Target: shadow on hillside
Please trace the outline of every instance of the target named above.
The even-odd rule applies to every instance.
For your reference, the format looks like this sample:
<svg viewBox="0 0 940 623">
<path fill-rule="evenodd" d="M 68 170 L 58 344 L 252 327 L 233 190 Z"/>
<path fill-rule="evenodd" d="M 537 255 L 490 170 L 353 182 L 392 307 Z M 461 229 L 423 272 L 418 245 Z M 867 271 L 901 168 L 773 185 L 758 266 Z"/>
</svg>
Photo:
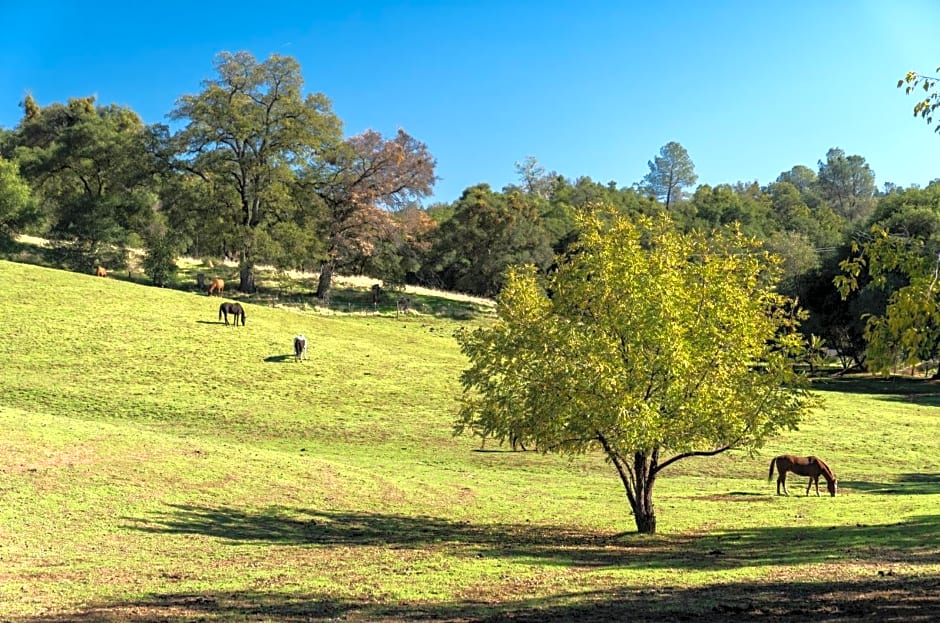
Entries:
<svg viewBox="0 0 940 623">
<path fill-rule="evenodd" d="M 256 290 L 251 294 L 240 293 L 234 286 L 238 283 L 237 268 L 220 265 L 214 267 L 210 264 L 178 267 L 175 276 L 162 287 L 206 297 L 206 291 L 197 285 L 197 274 L 202 273 L 211 278 L 217 276 L 223 278 L 229 286 L 226 290 L 225 298 L 266 306 L 300 309 L 321 308 L 334 312 L 398 317 L 397 299 L 400 293 L 388 290 L 378 304 L 373 304 L 371 288 L 335 283 L 331 288 L 331 294 L 327 300 L 316 298 L 317 276 L 306 278 L 286 278 L 269 269 L 256 267 Z M 97 264 L 89 259 L 66 261 L 62 249 L 26 241 L 10 240 L 0 236 L 0 259 L 20 263 L 92 275 Z M 493 315 L 493 306 L 451 297 L 442 292 L 442 295 L 409 293 L 414 311 L 428 315 L 462 321 Z M 108 278 L 149 287 L 156 287 L 133 261 L 129 266 L 127 258 L 121 259 L 111 257 L 100 259 L 108 270 Z M 76 264 L 85 268 L 75 269 Z"/>
<path fill-rule="evenodd" d="M 196 506 L 172 506 L 170 511 L 151 518 L 125 518 L 125 528 L 158 534 L 201 535 L 230 541 L 314 546 L 375 546 L 405 548 L 443 547 L 458 550 L 458 554 L 479 557 L 536 559 L 550 565 L 651 569 L 713 570 L 749 566 L 773 566 L 832 561 L 839 558 L 878 561 L 903 559 L 912 564 L 940 564 L 940 515 L 924 516 L 900 523 L 870 526 L 858 524 L 818 527 L 789 526 L 728 531 L 689 538 L 641 537 L 632 533 L 615 535 L 577 530 L 571 527 L 524 524 L 483 525 L 432 517 L 413 517 L 389 514 L 276 508 L 256 513 L 233 508 L 212 508 Z M 780 507 L 780 523 L 788 523 L 791 512 Z"/>
<path fill-rule="evenodd" d="M 264 359 L 264 362 L 269 363 L 277 363 L 294 362 L 295 356 L 292 352 L 291 354 L 273 355 L 269 356 Z"/>
<path fill-rule="evenodd" d="M 812 389 L 820 391 L 831 391 L 843 393 L 896 396 L 907 398 L 921 396 L 929 396 L 940 397 L 940 381 L 893 376 L 887 377 L 865 375 L 845 378 L 838 378 L 830 377 L 813 379 L 812 384 Z"/>
<path fill-rule="evenodd" d="M 744 582 L 687 589 L 666 584 L 656 588 L 637 589 L 628 588 L 575 592 L 496 603 L 466 600 L 438 604 L 415 602 L 381 602 L 373 598 L 343 599 L 328 595 L 278 592 L 187 592 L 158 594 L 132 601 L 94 604 L 75 612 L 22 619 L 24 623 L 82 623 L 124 621 L 130 623 L 176 623 L 199 620 L 274 620 L 286 623 L 345 620 L 488 622 L 512 621 L 522 623 L 575 621 L 586 622 L 628 621 L 641 623 L 686 621 L 813 622 L 883 621 L 889 623 L 912 623 L 934 621 L 940 605 L 940 578 L 935 576 L 907 578 L 889 571 L 854 581 Z"/>
<path fill-rule="evenodd" d="M 895 481 L 886 483 L 879 483 L 863 481 L 840 481 L 839 486 L 868 493 L 913 495 L 924 494 L 940 494 L 940 474 L 908 473 L 899 476 Z"/>
</svg>

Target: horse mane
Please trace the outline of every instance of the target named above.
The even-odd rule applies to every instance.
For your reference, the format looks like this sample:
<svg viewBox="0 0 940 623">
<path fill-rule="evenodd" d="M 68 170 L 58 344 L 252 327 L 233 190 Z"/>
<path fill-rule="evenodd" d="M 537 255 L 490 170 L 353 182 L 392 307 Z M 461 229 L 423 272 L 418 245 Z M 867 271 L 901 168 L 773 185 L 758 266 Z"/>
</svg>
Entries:
<svg viewBox="0 0 940 623">
<path fill-rule="evenodd" d="M 836 477 L 832 471 L 824 461 L 818 457 L 814 457 L 816 461 L 819 465 L 822 471 L 824 476 L 830 481 L 835 481 Z"/>
</svg>

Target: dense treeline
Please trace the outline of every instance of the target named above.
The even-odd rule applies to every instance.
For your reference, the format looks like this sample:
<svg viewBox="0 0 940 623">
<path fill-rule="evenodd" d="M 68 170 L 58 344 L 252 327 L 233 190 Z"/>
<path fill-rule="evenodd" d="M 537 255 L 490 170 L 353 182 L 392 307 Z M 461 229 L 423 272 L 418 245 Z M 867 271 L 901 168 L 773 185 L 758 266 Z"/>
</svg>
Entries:
<svg viewBox="0 0 940 623">
<path fill-rule="evenodd" d="M 910 278 L 892 268 L 880 280 L 860 276 L 844 300 L 833 284 L 856 245 L 866 243 L 873 225 L 928 246 L 940 233 L 940 186 L 899 188 L 887 183 L 880 190 L 864 157 L 833 148 L 812 168 L 797 164 L 770 183 L 746 182 L 695 186 L 694 163 L 680 143 L 668 143 L 649 164 L 650 173 L 636 184 L 604 183 L 545 171 L 533 156 L 515 165 L 519 181 L 497 191 L 484 183 L 467 189 L 453 203 L 420 204 L 433 190 L 435 162 L 427 146 L 401 130 L 391 139 L 372 131 L 344 139 L 341 122 L 326 95 L 305 93 L 300 67 L 294 59 L 275 55 L 262 62 L 244 52 L 217 56 L 214 76 L 203 83 L 200 93 L 182 95 L 169 115 L 179 129 L 145 124 L 133 110 L 86 97 L 41 106 L 29 95 L 22 103 L 23 117 L 14 128 L 0 129 L 0 234 L 34 233 L 52 240 L 62 265 L 87 271 L 95 262 L 120 267 L 130 246 L 144 247 L 146 274 L 158 285 L 173 280 L 173 259 L 183 254 L 237 260 L 240 273 L 239 290 L 253 292 L 255 264 L 320 271 L 316 297 L 328 298 L 333 272 L 363 273 L 393 284 L 415 283 L 492 297 L 501 289 L 507 266 L 526 263 L 546 272 L 578 237 L 577 220 L 601 204 L 629 217 L 667 212 L 681 230 L 707 230 L 735 223 L 784 259 L 784 290 L 811 312 L 803 330 L 839 350 L 848 363 L 863 364 L 865 354 L 863 314 L 883 316 L 893 292 Z M 917 351 L 925 359 L 936 355 L 938 339 Z"/>
</svg>

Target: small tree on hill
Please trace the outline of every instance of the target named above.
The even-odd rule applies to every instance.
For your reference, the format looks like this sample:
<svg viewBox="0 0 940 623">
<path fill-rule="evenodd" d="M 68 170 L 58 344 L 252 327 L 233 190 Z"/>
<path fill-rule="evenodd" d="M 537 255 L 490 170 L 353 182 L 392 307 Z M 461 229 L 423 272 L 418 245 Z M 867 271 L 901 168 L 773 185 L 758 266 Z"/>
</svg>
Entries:
<svg viewBox="0 0 940 623">
<path fill-rule="evenodd" d="M 594 215 L 582 220 L 580 240 L 543 287 L 533 266 L 511 269 L 498 300 L 498 319 L 492 327 L 459 333 L 459 342 L 471 365 L 462 375 L 463 401 L 455 432 L 471 431 L 484 437 L 532 442 L 540 451 L 574 455 L 599 449 L 616 469 L 632 509 L 639 533 L 655 533 L 656 521 L 652 495 L 655 481 L 662 469 L 685 457 L 715 455 L 733 448 L 754 450 L 776 431 L 794 428 L 813 401 L 792 365 L 804 350 L 791 302 L 775 292 L 776 262 L 734 228 L 708 233 L 678 233 L 667 216 L 631 220 L 622 216 Z"/>
</svg>

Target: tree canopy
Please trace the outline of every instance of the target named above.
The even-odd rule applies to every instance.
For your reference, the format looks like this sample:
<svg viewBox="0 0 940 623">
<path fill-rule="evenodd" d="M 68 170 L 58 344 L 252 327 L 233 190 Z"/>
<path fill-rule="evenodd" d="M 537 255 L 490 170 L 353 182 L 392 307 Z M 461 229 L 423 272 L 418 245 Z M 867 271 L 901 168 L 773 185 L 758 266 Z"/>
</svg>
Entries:
<svg viewBox="0 0 940 623">
<path fill-rule="evenodd" d="M 694 170 L 694 166 L 685 148 L 677 142 L 673 141 L 668 143 L 660 149 L 660 155 L 648 162 L 649 172 L 643 179 L 641 187 L 664 203 L 667 210 L 676 202 L 681 201 L 684 188 L 692 185 L 697 181 L 698 177 Z"/>
<path fill-rule="evenodd" d="M 734 448 L 754 450 L 776 431 L 794 427 L 813 402 L 791 364 L 803 349 L 792 304 L 773 289 L 778 272 L 775 260 L 737 229 L 725 228 L 709 234 L 678 231 L 667 216 L 630 218 L 598 213 L 582 218 L 580 239 L 544 284 L 533 266 L 511 269 L 498 299 L 498 321 L 491 327 L 462 332 L 458 339 L 471 364 L 462 376 L 464 392 L 455 431 L 502 439 L 521 438 L 543 451 L 574 455 L 599 447 L 620 476 L 640 532 L 655 533 L 656 521 L 651 492 L 658 473 L 673 462 L 695 455 L 712 455 Z"/>
<path fill-rule="evenodd" d="M 9 237 L 16 231 L 35 218 L 35 213 L 32 209 L 32 202 L 31 191 L 28 184 L 20 177 L 17 164 L 6 160 L 0 155 L 0 242 Z"/>
<path fill-rule="evenodd" d="M 217 78 L 206 80 L 200 93 L 182 96 L 170 116 L 187 124 L 171 139 L 172 150 L 180 155 L 175 161 L 177 166 L 198 176 L 208 185 L 211 209 L 218 214 L 240 261 L 240 290 L 250 292 L 255 289 L 253 268 L 258 254 L 276 252 L 298 219 L 296 213 L 309 207 L 292 199 L 294 170 L 317 158 L 341 141 L 341 122 L 333 112 L 328 97 L 319 93 L 303 94 L 303 81 L 299 65 L 294 58 L 274 55 L 260 64 L 249 52 L 219 53 L 215 63 Z"/>
<path fill-rule="evenodd" d="M 140 118 L 128 108 L 115 105 L 99 105 L 93 97 L 83 97 L 41 108 L 29 97 L 24 103 L 25 115 L 18 128 L 14 152 L 23 177 L 31 181 L 32 188 L 43 203 L 49 236 L 69 252 L 67 263 L 88 268 L 91 262 L 102 261 L 101 254 L 118 259 L 130 233 L 146 225 L 150 220 L 156 199 L 153 175 L 157 166 L 147 149 L 148 133 Z"/>
</svg>

